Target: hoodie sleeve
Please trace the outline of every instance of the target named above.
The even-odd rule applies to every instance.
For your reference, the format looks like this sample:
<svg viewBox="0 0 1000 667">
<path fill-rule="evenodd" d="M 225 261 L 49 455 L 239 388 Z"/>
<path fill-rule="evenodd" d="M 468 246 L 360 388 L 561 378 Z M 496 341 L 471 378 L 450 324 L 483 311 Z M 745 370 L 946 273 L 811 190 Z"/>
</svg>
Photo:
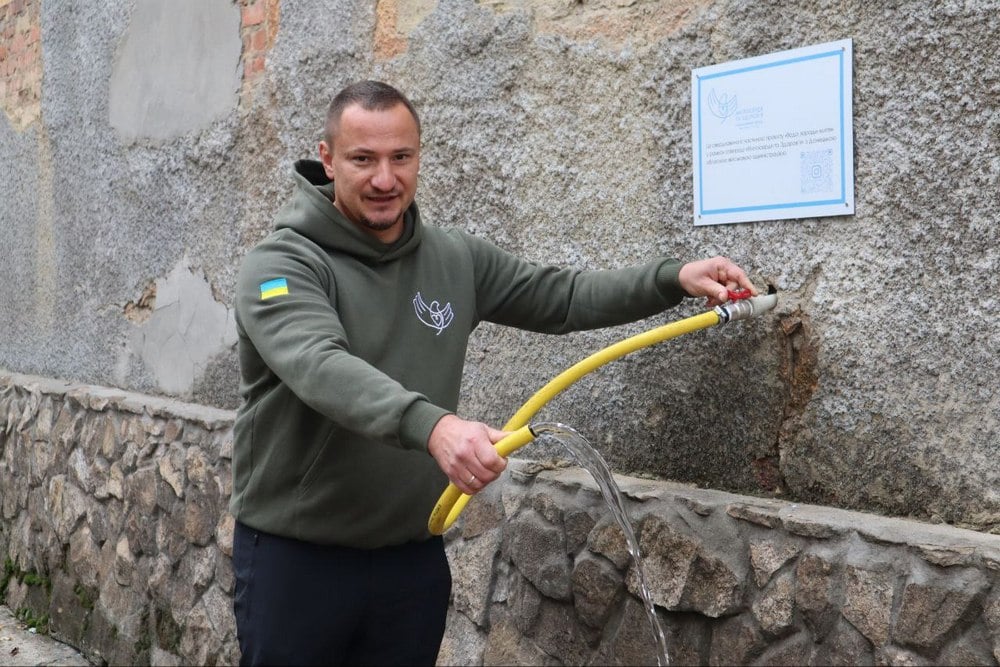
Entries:
<svg viewBox="0 0 1000 667">
<path fill-rule="evenodd" d="M 520 259 L 484 240 L 468 235 L 464 235 L 474 259 L 478 305 L 480 319 L 539 332 L 556 334 L 623 324 L 651 316 L 677 304 L 687 295 L 680 285 L 678 276 L 682 263 L 676 259 L 662 258 L 639 266 L 614 270 L 587 271 L 535 264 Z"/>
<path fill-rule="evenodd" d="M 257 248 L 247 255 L 240 272 L 237 285 L 236 315 L 242 345 L 250 345 L 249 355 L 241 353 L 244 381 L 250 385 L 274 383 L 260 380 L 270 373 L 286 385 L 306 405 L 348 430 L 370 438 L 413 449 L 425 449 L 431 430 L 448 411 L 432 404 L 421 394 L 407 390 L 398 382 L 351 353 L 349 343 L 335 306 L 330 301 L 334 277 L 322 262 L 309 257 L 301 247 L 279 239 Z M 257 364 L 244 359 L 256 352 Z"/>
</svg>

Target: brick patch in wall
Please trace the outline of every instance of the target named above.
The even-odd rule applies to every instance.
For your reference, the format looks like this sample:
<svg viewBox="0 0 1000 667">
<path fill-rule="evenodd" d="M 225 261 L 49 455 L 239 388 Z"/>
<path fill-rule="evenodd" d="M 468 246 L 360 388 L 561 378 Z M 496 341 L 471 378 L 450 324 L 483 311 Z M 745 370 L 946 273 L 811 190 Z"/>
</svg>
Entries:
<svg viewBox="0 0 1000 667">
<path fill-rule="evenodd" d="M 530 15 L 536 33 L 560 35 L 575 41 L 596 41 L 614 48 L 629 43 L 648 43 L 673 35 L 685 27 L 708 4 L 708 0 L 682 0 L 678 2 L 628 0 L 599 0 L 555 2 L 548 0 L 478 0 L 478 4 L 487 7 L 497 13 L 521 12 Z M 436 9 L 439 0 L 377 0 L 375 11 L 375 28 L 373 38 L 373 51 L 376 60 L 389 60 L 405 53 L 408 48 L 408 37 L 426 16 Z"/>
<path fill-rule="evenodd" d="M 614 47 L 629 43 L 650 43 L 674 34 L 690 23 L 695 16 L 709 4 L 707 0 L 646 1 L 640 0 L 599 0 L 552 2 L 548 0 L 479 0 L 481 4 L 499 13 L 515 11 L 527 12 L 531 17 L 537 33 L 544 34 L 556 34 L 581 42 L 594 40 Z"/>
<path fill-rule="evenodd" d="M 376 7 L 376 23 L 374 37 L 374 52 L 377 59 L 382 60 L 390 59 L 405 52 L 407 47 L 407 39 L 397 31 L 398 0 L 379 0 Z"/>
<path fill-rule="evenodd" d="M 244 91 L 261 77 L 266 67 L 266 56 L 275 43 L 280 24 L 280 0 L 240 0 L 241 10 L 241 34 L 243 45 L 242 55 L 243 61 L 243 81 Z"/>
<path fill-rule="evenodd" d="M 408 47 L 408 35 L 437 7 L 437 0 L 378 0 L 376 7 L 376 21 L 373 39 L 373 49 L 376 60 L 387 60 L 405 53 Z"/>
<path fill-rule="evenodd" d="M 16 129 L 22 130 L 41 117 L 42 60 L 41 37 L 41 0 L 0 0 L 0 106 Z"/>
</svg>

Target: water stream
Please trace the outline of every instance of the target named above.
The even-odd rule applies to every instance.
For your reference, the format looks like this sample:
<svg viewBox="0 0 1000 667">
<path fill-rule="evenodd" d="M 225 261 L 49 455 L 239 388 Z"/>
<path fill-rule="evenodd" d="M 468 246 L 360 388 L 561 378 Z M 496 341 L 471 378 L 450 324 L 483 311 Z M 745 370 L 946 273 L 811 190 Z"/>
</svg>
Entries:
<svg viewBox="0 0 1000 667">
<path fill-rule="evenodd" d="M 531 425 L 532 431 L 540 438 L 548 437 L 563 445 L 571 454 L 580 466 L 587 470 L 598 484 L 602 495 L 612 514 L 625 535 L 628 551 L 634 562 L 639 582 L 640 593 L 657 645 L 657 664 L 661 667 L 665 667 L 670 663 L 664 631 L 656 614 L 642 564 L 639 548 L 639 544 L 625 510 L 624 502 L 619 489 L 605 460 L 589 442 L 577 431 L 563 424 L 548 422 Z"/>
</svg>

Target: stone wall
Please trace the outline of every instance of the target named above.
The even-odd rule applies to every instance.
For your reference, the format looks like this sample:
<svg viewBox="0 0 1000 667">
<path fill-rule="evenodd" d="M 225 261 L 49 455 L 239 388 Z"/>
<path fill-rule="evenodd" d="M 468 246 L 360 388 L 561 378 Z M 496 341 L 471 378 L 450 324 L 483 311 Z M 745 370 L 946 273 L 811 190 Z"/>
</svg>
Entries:
<svg viewBox="0 0 1000 667">
<path fill-rule="evenodd" d="M 234 585 L 230 559 L 233 521 L 224 508 L 231 491 L 230 460 L 233 413 L 169 400 L 31 377 L 0 375 L 0 551 L 5 564 L 0 596 L 10 608 L 58 638 L 79 648 L 93 661 L 114 664 L 234 664 L 238 661 L 231 597 Z"/>
<path fill-rule="evenodd" d="M 677 484 L 618 477 L 640 545 L 648 585 L 667 636 L 671 664 L 851 665 L 996 665 L 1000 659 L 1000 538 L 970 531 L 829 508 L 747 497 Z M 446 535 L 456 581 L 449 627 L 441 658 L 443 664 L 532 665 L 585 664 L 656 664 L 656 645 L 639 596 L 635 568 L 627 552 L 622 530 L 615 524 L 589 474 L 578 468 L 516 462 L 506 483 L 474 499 L 456 527 Z"/>
<path fill-rule="evenodd" d="M 234 664 L 238 659 L 231 602 L 233 579 L 230 561 L 233 522 L 225 508 L 230 491 L 231 412 L 115 390 L 13 374 L 0 374 L 0 555 L 5 562 L 0 598 L 12 609 L 96 660 L 116 664 Z M 996 664 L 1000 657 L 1000 537 L 943 526 L 743 496 L 656 481 L 618 477 L 640 544 L 653 598 L 666 629 L 672 664 Z M 655 664 L 654 646 L 620 528 L 612 524 L 594 483 L 578 469 L 514 460 L 507 478 L 474 500 L 446 539 L 454 576 L 453 602 L 440 664 Z"/>
</svg>

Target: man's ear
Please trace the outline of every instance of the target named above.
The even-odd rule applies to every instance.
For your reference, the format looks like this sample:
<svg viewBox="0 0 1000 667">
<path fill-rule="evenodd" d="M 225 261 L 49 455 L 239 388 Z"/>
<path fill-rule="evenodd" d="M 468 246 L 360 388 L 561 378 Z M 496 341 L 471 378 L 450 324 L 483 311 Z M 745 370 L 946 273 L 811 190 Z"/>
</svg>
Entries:
<svg viewBox="0 0 1000 667">
<path fill-rule="evenodd" d="M 330 180 L 334 180 L 334 175 L 332 162 L 333 156 L 333 148 L 324 140 L 319 143 L 319 151 L 320 159 L 326 175 Z"/>
</svg>

